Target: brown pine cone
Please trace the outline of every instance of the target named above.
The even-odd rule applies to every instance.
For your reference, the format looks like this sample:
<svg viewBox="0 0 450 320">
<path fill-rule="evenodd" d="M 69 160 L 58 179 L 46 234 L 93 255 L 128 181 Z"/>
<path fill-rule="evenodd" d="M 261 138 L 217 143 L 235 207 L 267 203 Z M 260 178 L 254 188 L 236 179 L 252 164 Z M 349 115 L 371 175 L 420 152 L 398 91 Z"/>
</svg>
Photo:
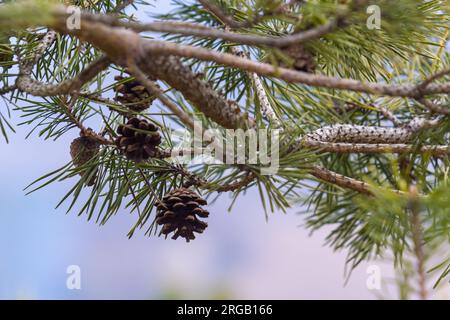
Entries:
<svg viewBox="0 0 450 320">
<path fill-rule="evenodd" d="M 119 135 L 116 140 L 116 143 L 119 148 L 125 155 L 129 159 L 136 162 L 141 162 L 151 157 L 155 157 L 158 153 L 157 147 L 161 142 L 161 137 L 156 126 L 146 120 L 133 117 L 125 125 L 123 124 L 118 127 L 117 132 Z"/>
<path fill-rule="evenodd" d="M 97 155 L 99 151 L 99 145 L 96 141 L 91 138 L 87 136 L 82 136 L 73 140 L 70 146 L 70 153 L 75 167 L 79 167 L 84 165 L 87 163 Z M 96 171 L 92 177 L 87 183 L 88 186 L 92 186 L 94 184 L 97 177 Z M 87 171 L 80 172 L 80 176 L 83 176 L 85 174 L 89 174 L 89 170 L 85 170 Z"/>
<path fill-rule="evenodd" d="M 157 203 L 157 214 L 155 220 L 156 224 L 163 226 L 159 234 L 167 236 L 170 233 L 174 232 L 172 239 L 176 239 L 181 236 L 188 242 L 195 239 L 194 232 L 199 233 L 203 233 L 207 226 L 207 223 L 198 219 L 198 217 L 202 218 L 206 218 L 210 215 L 208 211 L 199 207 L 207 204 L 206 200 L 199 196 L 195 192 L 185 188 L 180 188 L 172 191 L 165 195 L 162 200 Z"/>
<path fill-rule="evenodd" d="M 296 44 L 285 48 L 282 50 L 284 54 L 292 60 L 292 64 L 288 65 L 283 61 L 279 62 L 282 67 L 291 67 L 296 70 L 305 72 L 310 73 L 314 73 L 316 66 L 315 60 L 313 55 L 309 52 L 300 44 Z"/>
<path fill-rule="evenodd" d="M 127 78 L 120 76 L 116 76 L 114 80 L 122 82 L 113 88 L 116 94 L 115 100 L 123 104 L 128 108 L 136 112 L 141 112 L 149 108 L 152 103 L 155 99 L 155 97 L 149 93 L 147 89 L 140 82 L 136 80 L 132 80 L 126 81 L 131 78 Z"/>
</svg>

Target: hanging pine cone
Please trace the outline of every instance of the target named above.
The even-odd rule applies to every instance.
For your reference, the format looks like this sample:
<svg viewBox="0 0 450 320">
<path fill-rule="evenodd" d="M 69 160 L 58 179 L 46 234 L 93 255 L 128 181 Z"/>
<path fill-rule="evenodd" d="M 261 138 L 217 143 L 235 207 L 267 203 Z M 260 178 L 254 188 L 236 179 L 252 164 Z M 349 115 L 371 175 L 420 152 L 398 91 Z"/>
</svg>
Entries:
<svg viewBox="0 0 450 320">
<path fill-rule="evenodd" d="M 207 226 L 207 223 L 198 219 L 198 217 L 203 218 L 208 217 L 209 212 L 199 206 L 207 204 L 206 200 L 201 197 L 191 190 L 185 188 L 181 188 L 172 191 L 163 197 L 163 198 L 157 205 L 157 213 L 155 221 L 158 225 L 163 225 L 160 234 L 167 236 L 169 233 L 174 232 L 172 239 L 176 239 L 181 236 L 188 242 L 195 239 L 194 232 L 199 233 L 203 233 Z"/>
<path fill-rule="evenodd" d="M 79 167 L 84 165 L 87 163 L 97 155 L 99 151 L 99 144 L 93 139 L 87 135 L 85 135 L 82 133 L 80 137 L 73 140 L 70 146 L 70 153 L 75 167 Z M 97 175 L 96 171 L 91 178 L 87 183 L 88 186 L 92 186 L 95 182 Z M 83 176 L 85 174 L 90 174 L 89 170 L 80 172 L 80 176 Z"/>
<path fill-rule="evenodd" d="M 288 65 L 282 60 L 280 63 L 282 67 L 291 67 L 296 70 L 305 72 L 310 73 L 315 73 L 316 64 L 313 55 L 305 49 L 303 45 L 299 44 L 295 44 L 285 48 L 282 50 L 284 54 L 292 60 L 292 64 Z"/>
<path fill-rule="evenodd" d="M 123 124 L 118 127 L 117 132 L 119 135 L 116 140 L 116 144 L 125 155 L 129 159 L 136 162 L 140 162 L 149 158 L 157 156 L 158 152 L 157 146 L 161 143 L 161 137 L 156 126 L 145 119 L 131 118 L 124 126 Z"/>
<path fill-rule="evenodd" d="M 116 76 L 114 80 L 122 82 L 113 88 L 116 93 L 115 100 L 123 104 L 128 108 L 136 112 L 141 112 L 149 108 L 152 103 L 155 99 L 155 97 L 149 93 L 147 89 L 140 82 L 136 80 L 126 81 L 131 78 L 127 78 L 120 76 Z"/>
</svg>

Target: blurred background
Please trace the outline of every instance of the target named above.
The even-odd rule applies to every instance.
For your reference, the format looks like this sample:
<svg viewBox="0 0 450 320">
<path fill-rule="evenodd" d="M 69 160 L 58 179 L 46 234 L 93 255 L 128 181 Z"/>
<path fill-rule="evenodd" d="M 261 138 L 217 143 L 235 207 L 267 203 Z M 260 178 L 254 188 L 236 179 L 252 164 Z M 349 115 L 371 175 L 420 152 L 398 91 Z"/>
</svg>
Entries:
<svg viewBox="0 0 450 320">
<path fill-rule="evenodd" d="M 334 252 L 324 245 L 326 236 L 330 230 L 323 230 L 310 236 L 302 225 L 301 208 L 295 208 L 285 214 L 278 212 L 270 215 L 267 222 L 257 192 L 249 192 L 238 200 L 232 211 L 228 211 L 231 199 L 225 194 L 213 205 L 209 207 L 208 230 L 191 243 L 144 236 L 144 229 L 128 240 L 127 233 L 137 218 L 123 209 L 104 226 L 97 226 L 94 221 L 88 222 L 85 216 L 77 217 L 74 213 L 66 214 L 64 206 L 55 210 L 55 206 L 65 194 L 74 181 L 53 184 L 27 197 L 23 190 L 30 182 L 70 161 L 69 144 L 79 134 L 75 129 L 57 142 L 43 140 L 33 136 L 27 139 L 28 127 L 17 127 L 17 134 L 10 134 L 10 144 L 0 139 L 0 299 L 151 299 L 174 298 L 204 299 L 213 298 L 258 299 L 360 299 L 397 298 L 395 286 L 391 285 L 394 275 L 389 263 L 376 262 L 360 264 L 346 283 L 345 264 L 346 252 Z M 72 265 L 80 266 L 81 273 L 81 290 L 69 290 L 66 285 L 67 268 Z M 382 290 L 369 290 L 366 284 L 369 276 L 368 267 L 374 264 L 380 268 L 383 284 Z M 152 13 L 170 11 L 169 0 L 164 0 L 152 9 Z M 11 124 L 20 123 L 19 115 L 12 113 Z M 440 291 L 437 298 L 447 299 L 450 292 Z M 0 108 L 4 109 L 4 101 L 0 101 Z"/>
</svg>

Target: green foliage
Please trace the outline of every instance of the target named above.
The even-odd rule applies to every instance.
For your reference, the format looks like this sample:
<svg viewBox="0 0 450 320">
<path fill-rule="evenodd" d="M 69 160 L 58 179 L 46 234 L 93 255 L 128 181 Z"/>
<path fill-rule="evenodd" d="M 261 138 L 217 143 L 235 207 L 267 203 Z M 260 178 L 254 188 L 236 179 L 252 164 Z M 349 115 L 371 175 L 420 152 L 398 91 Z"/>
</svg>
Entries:
<svg viewBox="0 0 450 320">
<path fill-rule="evenodd" d="M 45 24 L 52 24 L 54 18 L 52 11 L 57 3 L 57 0 L 23 0 L 19 1 L 1 1 L 0 14 L 0 32 L 4 31 L 9 32 L 12 30 L 22 30 L 29 27 L 34 27 Z M 39 14 L 35 13 L 39 12 Z"/>
</svg>

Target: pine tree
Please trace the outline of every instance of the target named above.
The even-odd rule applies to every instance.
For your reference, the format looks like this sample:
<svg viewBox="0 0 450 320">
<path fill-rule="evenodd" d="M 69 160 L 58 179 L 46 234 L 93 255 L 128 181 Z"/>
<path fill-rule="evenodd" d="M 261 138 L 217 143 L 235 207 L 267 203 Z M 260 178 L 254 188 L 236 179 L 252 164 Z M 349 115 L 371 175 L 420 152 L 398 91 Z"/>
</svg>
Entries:
<svg viewBox="0 0 450 320">
<path fill-rule="evenodd" d="M 194 215 L 207 216 L 205 196 L 231 192 L 235 200 L 251 188 L 258 189 L 266 212 L 297 206 L 305 209 L 306 226 L 312 230 L 333 226 L 326 242 L 336 250 L 349 250 L 348 263 L 353 269 L 362 261 L 392 255 L 396 268 L 405 271 L 412 260 L 413 288 L 424 299 L 429 296 L 428 278 L 439 275 L 435 287 L 449 282 L 450 254 L 443 252 L 450 241 L 449 127 L 450 60 L 449 41 L 450 6 L 446 0 L 285 0 L 173 0 L 173 11 L 141 22 L 133 15 L 136 8 L 153 5 L 142 1 L 26 1 L 2 1 L 0 8 L 0 64 L 3 68 L 0 92 L 7 104 L 0 109 L 0 129 L 5 140 L 14 128 L 8 120 L 10 106 L 25 119 L 23 123 L 44 139 L 57 139 L 71 131 L 79 131 L 76 147 L 89 145 L 89 155 L 72 146 L 72 162 L 32 182 L 28 188 L 30 193 L 52 183 L 71 178 L 77 181 L 58 205 L 68 201 L 68 211 L 76 210 L 103 225 L 122 208 L 137 214 L 136 224 L 129 231 L 130 238 L 138 228 L 149 234 L 175 232 L 175 236 L 195 241 L 193 232 L 209 232 L 205 224 Z M 263 174 L 266 162 L 225 163 L 220 156 L 220 140 L 208 141 L 215 146 L 216 162 L 185 163 L 182 157 L 207 149 L 209 143 L 177 149 L 176 132 L 180 128 L 207 137 L 211 129 L 223 133 L 228 129 L 265 130 L 279 133 L 279 169 L 272 174 Z M 84 203 L 80 197 L 83 192 L 88 195 Z M 211 212 L 208 221 L 212 223 L 215 214 Z M 250 160 L 247 150 L 243 160 Z"/>
</svg>

